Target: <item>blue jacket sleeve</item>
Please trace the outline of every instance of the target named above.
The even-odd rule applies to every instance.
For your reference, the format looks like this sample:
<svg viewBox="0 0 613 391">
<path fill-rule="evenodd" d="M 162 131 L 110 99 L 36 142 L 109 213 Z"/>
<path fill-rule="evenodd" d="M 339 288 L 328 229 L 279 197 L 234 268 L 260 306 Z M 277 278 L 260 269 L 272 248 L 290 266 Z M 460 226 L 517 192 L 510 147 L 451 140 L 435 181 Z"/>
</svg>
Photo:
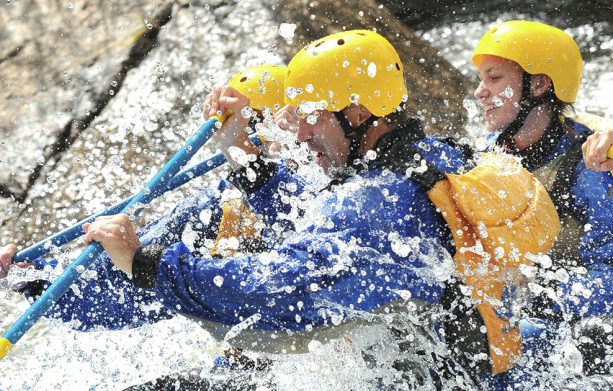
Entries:
<svg viewBox="0 0 613 391">
<path fill-rule="evenodd" d="M 46 314 L 47 318 L 60 320 L 67 323 L 76 330 L 85 331 L 100 329 L 106 329 L 113 330 L 134 327 L 172 317 L 172 313 L 157 302 L 154 292 L 135 288 L 128 276 L 122 271 L 114 267 L 108 255 L 104 254 L 89 268 L 82 275 L 63 296 L 59 298 Z M 56 264 L 55 260 L 37 260 L 34 265 L 38 268 L 42 268 Z M 24 293 L 29 300 L 33 300 L 35 295 L 41 293 L 27 288 Z M 45 281 L 45 287 L 50 284 Z"/>
<path fill-rule="evenodd" d="M 443 244 L 448 232 L 433 206 L 416 184 L 390 174 L 386 185 L 380 177 L 346 183 L 334 195 L 324 192 L 315 202 L 321 202 L 321 215 L 311 218 L 316 223 L 288 238 L 273 251 L 259 254 L 245 254 L 223 259 L 207 259 L 194 256 L 183 243 L 175 243 L 164 254 L 158 270 L 156 285 L 158 298 L 165 306 L 188 315 L 216 322 L 235 324 L 257 313 L 262 317 L 253 327 L 269 330 L 301 330 L 337 322 L 359 311 L 370 311 L 390 302 L 409 297 L 431 303 L 438 302 L 443 290 L 442 268 L 453 268 L 453 263 Z"/>
<path fill-rule="evenodd" d="M 579 251 L 584 264 L 589 265 L 597 263 L 613 264 L 613 178 L 609 172 L 597 172 L 586 168 L 582 159 L 577 168 L 578 174 L 576 184 L 572 190 L 576 201 L 576 207 L 584 211 L 587 219 L 585 230 Z"/>
<path fill-rule="evenodd" d="M 588 273 L 571 273 L 569 281 L 561 284 L 563 305 L 572 312 L 583 316 L 598 315 L 613 315 L 613 178 L 609 172 L 598 172 L 585 168 L 582 159 L 576 167 L 577 179 L 572 191 L 575 201 L 576 210 L 581 211 L 585 220 L 584 231 L 579 249 L 579 253 L 584 265 Z"/>
<path fill-rule="evenodd" d="M 72 289 L 65 293 L 48 312 L 48 317 L 68 322 L 77 330 L 84 331 L 95 329 L 119 329 L 139 326 L 143 324 L 170 318 L 174 314 L 159 303 L 153 290 L 146 290 L 134 287 L 130 278 L 122 271 L 114 267 L 107 254 L 103 253 L 72 287 Z M 216 234 L 212 227 L 217 227 L 215 214 L 219 203 L 217 192 L 205 190 L 181 203 L 171 212 L 160 219 L 148 225 L 143 231 L 140 238 L 144 244 L 153 244 L 167 245 L 182 239 L 190 241 L 188 237 L 209 237 L 214 239 Z M 30 300 L 40 293 L 40 284 L 35 284 L 23 292 Z M 57 266 L 57 261 L 40 259 L 35 262 L 35 268 L 42 269 L 48 266 L 53 267 Z M 188 224 L 191 229 L 189 235 L 184 233 Z M 46 287 L 50 284 L 45 282 Z"/>
</svg>

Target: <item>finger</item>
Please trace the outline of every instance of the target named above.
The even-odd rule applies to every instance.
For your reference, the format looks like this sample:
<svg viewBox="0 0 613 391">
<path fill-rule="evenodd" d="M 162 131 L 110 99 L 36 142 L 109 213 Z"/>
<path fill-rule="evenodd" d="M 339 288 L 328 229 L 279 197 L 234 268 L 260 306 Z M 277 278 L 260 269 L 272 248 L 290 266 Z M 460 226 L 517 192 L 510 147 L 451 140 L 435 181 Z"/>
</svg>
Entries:
<svg viewBox="0 0 613 391">
<path fill-rule="evenodd" d="M 10 260 L 15 255 L 17 251 L 17 247 L 13 244 L 10 244 L 0 249 L 0 259 L 8 259 Z"/>
<path fill-rule="evenodd" d="M 219 103 L 220 111 L 225 112 L 228 108 L 234 112 L 241 112 L 242 109 L 247 106 L 239 99 L 235 97 L 225 96 L 220 96 Z"/>
<path fill-rule="evenodd" d="M 205 120 L 208 120 L 209 118 L 209 114 L 211 107 L 211 94 L 207 94 L 202 107 L 202 112 Z"/>
<path fill-rule="evenodd" d="M 597 162 L 602 163 L 600 162 L 605 162 L 607 159 L 607 152 L 610 145 L 609 144 L 605 138 L 601 138 L 599 139 L 598 139 L 593 148 L 592 152 L 594 156 L 593 157 Z"/>
<path fill-rule="evenodd" d="M 588 139 L 583 143 L 581 147 L 583 156 L 584 158 L 584 162 L 587 167 L 588 163 L 588 159 L 589 147 L 590 140 Z"/>
<path fill-rule="evenodd" d="M 603 171 L 613 171 L 613 159 L 608 159 L 608 160 L 600 165 L 600 169 Z"/>
<path fill-rule="evenodd" d="M 594 139 L 588 140 L 586 143 L 586 151 L 584 154 L 584 158 L 586 167 L 591 168 L 593 168 L 601 163 L 602 161 L 597 158 L 597 154 L 595 152 L 596 144 L 597 144 L 595 140 Z"/>
<path fill-rule="evenodd" d="M 113 233 L 107 230 L 103 229 L 90 229 L 90 232 L 88 232 L 88 238 L 90 242 L 95 241 L 101 244 L 105 244 L 108 241 L 114 237 Z"/>
<path fill-rule="evenodd" d="M 214 88 L 210 95 L 211 97 L 211 107 L 209 111 L 209 118 L 215 116 L 219 110 L 220 110 L 218 101 L 222 91 L 223 90 L 219 87 L 215 87 L 217 88 Z"/>
</svg>

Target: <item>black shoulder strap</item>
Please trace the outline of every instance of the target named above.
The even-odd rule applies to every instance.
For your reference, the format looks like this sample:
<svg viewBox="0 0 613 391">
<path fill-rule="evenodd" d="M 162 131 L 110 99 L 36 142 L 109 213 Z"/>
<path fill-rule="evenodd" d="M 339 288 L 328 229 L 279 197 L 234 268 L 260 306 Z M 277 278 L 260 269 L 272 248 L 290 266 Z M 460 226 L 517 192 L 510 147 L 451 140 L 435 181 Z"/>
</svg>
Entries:
<svg viewBox="0 0 613 391">
<path fill-rule="evenodd" d="M 410 179 L 424 187 L 427 192 L 432 189 L 436 183 L 445 178 L 444 174 L 435 167 L 430 163 L 422 156 L 423 161 L 424 161 L 427 168 L 425 171 L 421 172 L 415 169 L 410 173 Z M 418 154 L 418 151 L 414 150 L 414 154 Z"/>
</svg>

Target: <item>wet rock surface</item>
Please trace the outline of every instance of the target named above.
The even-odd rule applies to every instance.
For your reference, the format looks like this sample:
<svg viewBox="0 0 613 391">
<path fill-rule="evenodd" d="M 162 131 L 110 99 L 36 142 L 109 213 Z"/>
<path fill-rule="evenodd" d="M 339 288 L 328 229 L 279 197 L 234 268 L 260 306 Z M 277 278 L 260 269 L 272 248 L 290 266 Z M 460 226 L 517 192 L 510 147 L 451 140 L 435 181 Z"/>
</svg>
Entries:
<svg viewBox="0 0 613 391">
<path fill-rule="evenodd" d="M 2 86 L 0 104 L 0 140 L 0 195 L 13 197 L 21 201 L 26 198 L 28 190 L 38 178 L 51 170 L 55 160 L 104 107 L 114 92 L 119 89 L 122 79 L 131 68 L 138 65 L 138 57 L 147 53 L 147 41 L 152 39 L 167 15 L 155 13 L 164 10 L 164 6 L 155 6 L 147 1 L 136 1 L 129 4 L 115 4 L 104 2 L 54 2 L 36 1 L 10 2 L 2 4 L 0 35 L 2 46 L 0 50 L 0 82 Z"/>
</svg>

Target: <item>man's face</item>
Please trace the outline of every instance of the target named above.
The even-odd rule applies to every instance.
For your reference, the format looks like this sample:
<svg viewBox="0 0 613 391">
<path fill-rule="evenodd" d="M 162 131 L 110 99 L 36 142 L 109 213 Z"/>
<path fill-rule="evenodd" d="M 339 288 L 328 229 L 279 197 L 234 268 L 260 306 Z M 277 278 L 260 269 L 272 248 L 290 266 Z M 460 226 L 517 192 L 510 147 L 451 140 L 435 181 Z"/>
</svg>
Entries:
<svg viewBox="0 0 613 391">
<path fill-rule="evenodd" d="M 350 141 L 345 137 L 344 132 L 333 112 L 322 110 L 313 113 L 308 117 L 300 119 L 296 137 L 299 142 L 306 143 L 313 155 L 317 164 L 322 167 L 328 175 L 336 168 L 341 168 L 346 166 L 350 145 Z M 313 116 L 318 117 L 315 122 Z"/>
</svg>

